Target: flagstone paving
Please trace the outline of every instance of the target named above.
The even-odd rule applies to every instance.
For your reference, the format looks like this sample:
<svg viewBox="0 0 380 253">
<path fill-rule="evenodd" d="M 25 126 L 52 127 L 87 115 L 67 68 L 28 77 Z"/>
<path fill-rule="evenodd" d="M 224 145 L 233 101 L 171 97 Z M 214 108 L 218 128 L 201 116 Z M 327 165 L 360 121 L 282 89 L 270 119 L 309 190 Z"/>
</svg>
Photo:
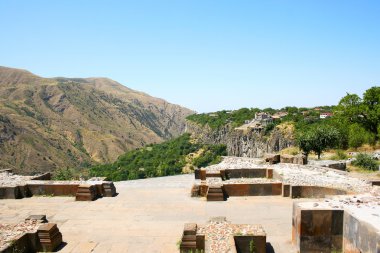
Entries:
<svg viewBox="0 0 380 253">
<path fill-rule="evenodd" d="M 35 197 L 16 200 L 0 200 L 0 223 L 16 223 L 21 221 L 32 214 L 46 214 L 49 222 L 57 223 L 59 228 L 63 235 L 63 240 L 66 244 L 61 248 L 59 252 L 140 252 L 144 253 L 157 252 L 178 252 L 177 243 L 181 238 L 184 224 L 188 222 L 201 223 L 206 223 L 210 217 L 219 216 L 224 216 L 234 224 L 261 224 L 267 234 L 267 241 L 276 253 L 290 253 L 296 251 L 291 244 L 291 233 L 292 199 L 274 196 L 258 197 L 231 197 L 228 201 L 220 202 L 208 202 L 201 198 L 190 198 L 190 188 L 194 182 L 194 175 L 176 176 L 119 182 L 115 183 L 116 188 L 119 195 L 113 198 L 104 198 L 91 202 L 76 202 L 74 197 Z"/>
</svg>

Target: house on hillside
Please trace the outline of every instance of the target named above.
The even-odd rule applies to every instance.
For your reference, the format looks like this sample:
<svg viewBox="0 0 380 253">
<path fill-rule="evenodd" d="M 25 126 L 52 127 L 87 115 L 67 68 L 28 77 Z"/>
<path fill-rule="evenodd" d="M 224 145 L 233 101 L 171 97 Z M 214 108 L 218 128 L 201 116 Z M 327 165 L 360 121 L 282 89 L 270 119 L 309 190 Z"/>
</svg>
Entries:
<svg viewBox="0 0 380 253">
<path fill-rule="evenodd" d="M 245 124 L 239 127 L 235 128 L 237 130 L 246 130 L 250 129 L 255 131 L 258 132 L 262 131 L 268 124 L 273 123 L 273 119 L 271 115 L 267 113 L 263 112 L 260 112 L 255 114 L 255 118 L 251 120 L 245 120 Z"/>
<path fill-rule="evenodd" d="M 320 119 L 324 119 L 329 118 L 333 116 L 333 113 L 327 112 L 323 113 L 320 113 Z"/>
<path fill-rule="evenodd" d="M 288 115 L 288 113 L 283 111 L 279 111 L 281 112 L 276 112 L 276 113 L 272 115 L 272 119 L 280 119 Z"/>
</svg>

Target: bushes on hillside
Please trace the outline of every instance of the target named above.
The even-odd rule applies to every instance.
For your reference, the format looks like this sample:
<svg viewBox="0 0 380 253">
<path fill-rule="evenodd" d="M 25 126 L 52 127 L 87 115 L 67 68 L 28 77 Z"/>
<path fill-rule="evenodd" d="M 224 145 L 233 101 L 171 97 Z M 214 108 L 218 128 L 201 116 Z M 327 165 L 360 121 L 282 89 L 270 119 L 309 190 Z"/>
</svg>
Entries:
<svg viewBox="0 0 380 253">
<path fill-rule="evenodd" d="M 111 180 L 117 181 L 124 180 L 139 179 L 151 177 L 174 175 L 182 173 L 182 169 L 186 164 L 186 156 L 201 149 L 206 150 L 196 160 L 196 166 L 206 166 L 212 163 L 219 161 L 221 155 L 226 155 L 226 147 L 223 145 L 205 145 L 190 142 L 190 134 L 185 134 L 177 138 L 160 144 L 150 145 L 146 147 L 128 152 L 120 156 L 117 161 L 111 164 L 98 165 L 90 168 L 90 176 L 105 176 Z"/>
</svg>

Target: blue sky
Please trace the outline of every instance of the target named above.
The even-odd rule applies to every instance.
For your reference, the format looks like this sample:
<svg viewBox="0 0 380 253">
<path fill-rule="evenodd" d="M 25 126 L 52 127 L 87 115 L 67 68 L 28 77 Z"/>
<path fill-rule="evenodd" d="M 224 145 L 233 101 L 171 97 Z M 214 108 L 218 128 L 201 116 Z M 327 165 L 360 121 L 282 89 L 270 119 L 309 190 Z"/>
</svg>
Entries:
<svg viewBox="0 0 380 253">
<path fill-rule="evenodd" d="M 63 76 L 68 77 L 85 77 L 102 76 L 111 78 L 127 86 L 187 107 L 202 112 L 245 107 L 267 107 L 280 108 L 288 105 L 309 106 L 336 104 L 347 92 L 361 94 L 370 87 L 380 85 L 380 1 L 320 0 L 284 1 L 223 1 L 199 0 L 155 1 L 76 1 L 38 1 L 1 0 L 0 5 L 0 65 L 26 69 L 45 77 Z"/>
</svg>

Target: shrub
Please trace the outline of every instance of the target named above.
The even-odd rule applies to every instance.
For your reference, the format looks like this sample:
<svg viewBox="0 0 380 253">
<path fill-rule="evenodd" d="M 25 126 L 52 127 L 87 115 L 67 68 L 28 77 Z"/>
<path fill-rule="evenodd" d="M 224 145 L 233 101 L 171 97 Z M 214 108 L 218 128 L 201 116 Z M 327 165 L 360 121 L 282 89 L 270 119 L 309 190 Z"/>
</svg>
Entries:
<svg viewBox="0 0 380 253">
<path fill-rule="evenodd" d="M 333 160 L 346 160 L 348 157 L 346 153 L 342 150 L 339 150 L 339 149 L 335 151 L 335 155 L 334 155 L 330 158 Z"/>
<path fill-rule="evenodd" d="M 368 154 L 363 153 L 359 153 L 356 157 L 356 160 L 352 162 L 353 165 L 365 169 L 374 171 L 378 170 L 379 166 L 375 159 L 374 159 Z"/>
<path fill-rule="evenodd" d="M 61 168 L 56 171 L 53 176 L 53 180 L 65 181 L 68 180 L 74 180 L 75 178 L 75 174 L 72 169 L 66 168 L 67 169 Z"/>
</svg>

